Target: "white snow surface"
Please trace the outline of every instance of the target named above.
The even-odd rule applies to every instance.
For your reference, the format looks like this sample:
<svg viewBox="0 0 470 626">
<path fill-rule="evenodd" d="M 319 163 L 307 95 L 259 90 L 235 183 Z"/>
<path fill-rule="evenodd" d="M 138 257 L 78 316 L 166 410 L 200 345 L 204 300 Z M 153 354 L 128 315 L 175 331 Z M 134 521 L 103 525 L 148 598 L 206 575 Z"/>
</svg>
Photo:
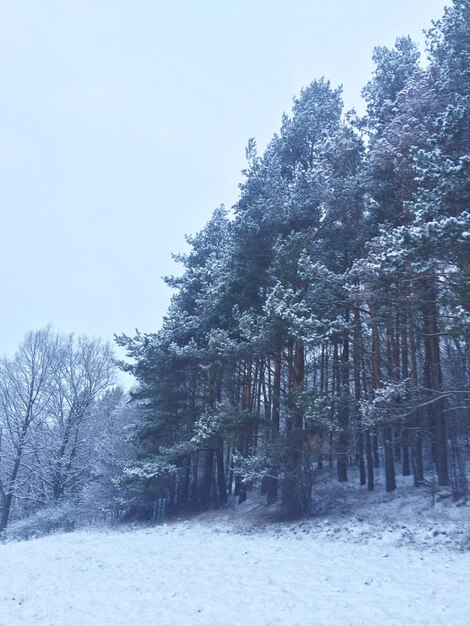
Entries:
<svg viewBox="0 0 470 626">
<path fill-rule="evenodd" d="M 288 524 L 268 523 L 263 518 L 263 507 L 244 509 L 254 511 L 251 519 L 233 514 L 207 514 L 193 520 L 136 529 L 106 530 L 95 529 L 0 545 L 0 625 L 35 624 L 61 625 L 269 625 L 374 625 L 439 624 L 465 626 L 470 624 L 470 551 L 466 544 L 470 509 L 445 503 L 419 510 L 414 503 L 382 494 L 376 498 L 372 515 L 370 506 L 355 514 L 320 515 L 305 522 Z M 340 501 L 348 502 L 346 489 Z"/>
</svg>

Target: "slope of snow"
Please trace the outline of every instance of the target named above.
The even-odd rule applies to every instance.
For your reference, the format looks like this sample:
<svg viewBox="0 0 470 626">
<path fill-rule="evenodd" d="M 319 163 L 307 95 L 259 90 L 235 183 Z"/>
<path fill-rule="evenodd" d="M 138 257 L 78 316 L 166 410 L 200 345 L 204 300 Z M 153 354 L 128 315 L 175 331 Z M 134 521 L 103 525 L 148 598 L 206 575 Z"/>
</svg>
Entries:
<svg viewBox="0 0 470 626">
<path fill-rule="evenodd" d="M 470 623 L 470 552 L 446 549 L 437 551 L 400 546 L 398 531 L 389 533 L 394 539 L 375 538 L 368 523 L 362 528 L 368 535 L 367 543 L 358 542 L 362 522 L 356 518 L 348 523 L 356 540 L 349 540 L 350 533 L 324 519 L 296 525 L 271 525 L 238 531 L 227 521 L 202 520 L 129 531 L 80 531 L 65 535 L 54 535 L 32 541 L 0 545 L 0 624 L 7 626 L 19 624 L 77 625 L 187 625 L 244 625 L 293 624 L 338 625 L 439 624 L 464 626 Z"/>
</svg>

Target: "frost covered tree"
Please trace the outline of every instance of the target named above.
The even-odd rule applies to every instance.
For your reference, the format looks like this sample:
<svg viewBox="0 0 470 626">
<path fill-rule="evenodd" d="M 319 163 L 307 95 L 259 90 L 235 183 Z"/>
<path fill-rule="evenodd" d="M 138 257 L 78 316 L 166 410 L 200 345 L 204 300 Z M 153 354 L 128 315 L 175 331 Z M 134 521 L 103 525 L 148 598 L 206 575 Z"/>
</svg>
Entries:
<svg viewBox="0 0 470 626">
<path fill-rule="evenodd" d="M 112 384 L 114 366 L 111 350 L 106 344 L 83 337 L 64 336 L 48 328 L 28 333 L 13 358 L 3 357 L 0 368 L 0 480 L 1 530 L 7 526 L 14 502 L 19 512 L 29 511 L 70 494 L 77 493 L 89 475 L 92 460 L 93 436 L 92 422 L 100 419 L 97 402 Z"/>
<path fill-rule="evenodd" d="M 29 479 L 21 474 L 22 465 L 28 460 L 31 466 L 34 460 L 35 438 L 36 431 L 47 419 L 52 397 L 52 380 L 59 350 L 58 340 L 48 328 L 43 330 L 28 333 L 12 359 L 5 357 L 1 361 L 0 380 L 0 483 L 1 513 L 0 530 L 4 530 L 8 524 L 14 497 Z"/>
<path fill-rule="evenodd" d="M 38 430 L 37 438 L 42 440 L 35 453 L 39 483 L 44 486 L 47 497 L 56 501 L 68 494 L 77 494 L 84 481 L 88 478 L 91 458 L 93 422 L 100 420 L 99 406 L 97 402 L 112 385 L 114 367 L 111 350 L 107 344 L 85 337 L 68 336 L 61 339 L 53 377 L 51 381 L 51 395 L 47 418 Z"/>
<path fill-rule="evenodd" d="M 468 436 L 469 350 L 469 127 L 468 118 L 469 1 L 456 0 L 428 35 L 429 63 L 421 67 L 416 46 L 407 36 L 397 39 L 394 47 L 374 50 L 375 72 L 363 92 L 368 109 L 364 119 L 342 111 L 341 91 L 322 78 L 302 90 L 263 154 L 258 154 L 254 140 L 248 141 L 246 169 L 232 218 L 220 208 L 202 231 L 188 240 L 191 252 L 177 257 L 183 265 L 183 275 L 167 280 L 176 291 L 160 332 L 118 338 L 135 362 L 124 366 L 139 381 L 133 395 L 142 412 L 134 430 L 139 457 L 124 469 L 123 484 L 134 486 L 135 502 L 147 507 L 158 497 L 167 497 L 171 510 L 193 510 L 223 505 L 230 496 L 244 502 L 251 487 L 258 484 L 270 504 L 278 500 L 284 516 L 299 516 L 310 511 L 316 473 L 331 472 L 343 483 L 357 473 L 360 484 L 374 490 L 378 466 L 384 465 L 386 491 L 395 490 L 398 467 L 405 476 L 413 474 L 416 487 L 423 484 L 435 468 L 441 487 L 451 483 L 455 496 L 466 491 L 464 442 Z"/>
<path fill-rule="evenodd" d="M 389 201 L 387 213 L 380 211 L 382 222 L 375 225 L 383 231 L 371 244 L 368 263 L 380 282 L 388 287 L 386 292 L 374 291 L 379 296 L 376 305 L 386 308 L 380 325 L 386 328 L 386 345 L 375 354 L 386 356 L 391 367 L 386 379 L 397 384 L 409 377 L 415 390 L 412 395 L 422 396 L 415 410 L 402 411 L 408 415 L 405 422 L 395 420 L 395 426 L 405 435 L 402 446 L 404 472 L 409 471 L 408 448 L 412 443 L 412 458 L 416 484 L 423 482 L 422 430 L 431 434 L 432 457 L 435 464 L 440 486 L 449 484 L 448 447 L 445 389 L 454 386 L 445 381 L 441 338 L 446 335 L 445 326 L 458 326 L 463 313 L 462 286 L 468 283 L 465 267 L 469 249 L 466 242 L 468 197 L 464 171 L 469 152 L 468 137 L 468 100 L 466 96 L 469 28 L 468 3 L 456 2 L 429 33 L 430 64 L 426 69 L 412 74 L 389 108 L 389 118 L 382 123 L 371 144 L 370 158 L 372 167 L 370 192 L 376 206 Z M 383 180 L 388 181 L 392 193 L 375 195 L 375 190 L 384 189 Z M 411 397 L 403 403 L 410 408 Z M 456 310 L 448 308 L 452 299 Z"/>
<path fill-rule="evenodd" d="M 150 502 L 163 492 L 167 495 L 171 509 L 176 506 L 196 508 L 218 502 L 222 504 L 226 501 L 226 480 L 223 433 L 216 433 L 209 439 L 194 440 L 197 420 L 213 409 L 221 399 L 221 383 L 225 368 L 224 353 L 229 347 L 228 332 L 232 323 L 231 312 L 226 303 L 227 294 L 226 261 L 230 248 L 230 227 L 224 208 L 214 211 L 212 219 L 200 233 L 188 239 L 191 249 L 190 254 L 177 256 L 184 268 L 182 276 L 168 278 L 167 282 L 178 290 L 174 297 L 161 331 L 152 335 L 138 335 L 133 338 L 123 336 L 118 339 L 137 363 L 129 369 L 141 384 L 133 395 L 143 411 L 143 420 L 136 426 L 135 439 L 141 445 L 141 461 L 126 470 L 127 481 L 139 484 L 144 501 Z"/>
</svg>

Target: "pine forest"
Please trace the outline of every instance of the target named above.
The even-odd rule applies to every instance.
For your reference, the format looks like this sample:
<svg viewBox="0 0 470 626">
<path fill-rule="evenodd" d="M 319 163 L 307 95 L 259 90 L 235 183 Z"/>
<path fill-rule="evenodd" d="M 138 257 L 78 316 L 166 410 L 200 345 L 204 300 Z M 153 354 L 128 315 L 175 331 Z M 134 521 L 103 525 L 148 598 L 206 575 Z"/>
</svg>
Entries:
<svg viewBox="0 0 470 626">
<path fill-rule="evenodd" d="M 457 0 L 427 34 L 428 62 L 422 62 L 417 48 L 408 37 L 397 38 L 394 48 L 377 47 L 373 52 L 374 72 L 362 93 L 368 108 L 365 117 L 343 109 L 341 90 L 322 77 L 303 89 L 262 155 L 250 138 L 239 198 L 232 210 L 218 207 L 204 229 L 189 238 L 190 252 L 175 257 L 182 267 L 181 275 L 165 278 L 175 293 L 160 331 L 116 338 L 126 349 L 132 364 L 120 364 L 138 380 L 132 396 L 142 411 L 131 436 L 137 448 L 137 459 L 124 469 L 121 485 L 137 508 L 165 496 L 171 511 L 194 511 L 223 506 L 233 495 L 241 503 L 259 488 L 269 503 L 279 502 L 281 517 L 293 518 L 309 514 L 315 506 L 315 484 L 324 471 L 333 472 L 339 482 L 354 481 L 374 491 L 378 468 L 383 468 L 387 493 L 396 489 L 396 473 L 412 477 L 417 489 L 432 480 L 458 498 L 468 491 L 470 370 L 470 2 Z"/>
</svg>

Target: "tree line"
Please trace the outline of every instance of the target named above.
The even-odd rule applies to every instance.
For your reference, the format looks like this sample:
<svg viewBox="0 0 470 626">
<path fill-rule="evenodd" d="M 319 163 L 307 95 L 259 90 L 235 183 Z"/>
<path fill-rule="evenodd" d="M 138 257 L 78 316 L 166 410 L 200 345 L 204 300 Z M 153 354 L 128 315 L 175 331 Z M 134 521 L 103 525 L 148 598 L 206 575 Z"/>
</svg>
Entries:
<svg viewBox="0 0 470 626">
<path fill-rule="evenodd" d="M 94 508 L 147 516 L 156 500 L 165 498 L 170 513 L 191 512 L 225 505 L 229 499 L 243 503 L 255 487 L 286 517 L 297 517 L 311 512 L 317 477 L 334 474 L 341 483 L 352 480 L 370 491 L 383 481 L 386 491 L 396 490 L 396 473 L 411 477 L 417 488 L 433 479 L 457 498 L 466 494 L 470 443 L 470 0 L 456 0 L 427 34 L 428 60 L 424 67 L 417 48 L 407 36 L 397 39 L 394 48 L 377 47 L 373 54 L 375 69 L 363 92 L 367 113 L 344 112 L 341 90 L 322 77 L 302 90 L 262 155 L 249 139 L 239 199 L 231 211 L 218 207 L 205 227 L 188 240 L 190 251 L 175 257 L 182 267 L 181 275 L 164 279 L 175 292 L 159 332 L 115 337 L 130 359 L 118 365 L 137 380 L 129 398 L 114 383 L 115 362 L 110 347 L 99 340 L 63 335 L 48 328 L 26 334 L 15 355 L 0 360 L 0 532 L 15 520 L 64 501 L 85 502 Z"/>
<path fill-rule="evenodd" d="M 188 239 L 190 253 L 175 256 L 182 266 L 182 275 L 165 279 L 176 290 L 160 331 L 116 338 L 133 362 L 120 364 L 138 380 L 132 396 L 143 411 L 132 436 L 139 449 L 138 459 L 125 469 L 123 480 L 137 505 L 165 494 L 173 510 L 197 510 L 225 504 L 231 495 L 243 502 L 251 485 L 259 485 L 270 503 L 279 500 L 286 517 L 309 513 L 316 474 L 329 467 L 341 482 L 353 475 L 371 491 L 375 487 L 377 468 L 383 464 L 387 492 L 396 489 L 396 472 L 413 476 L 415 486 L 423 485 L 433 471 L 440 486 L 450 486 L 456 496 L 465 492 L 469 437 L 470 221 L 470 10 L 469 0 L 456 0 L 427 34 L 428 64 L 423 68 L 417 46 L 407 36 L 397 39 L 394 48 L 376 47 L 373 56 L 375 71 L 362 92 L 368 108 L 365 116 L 343 111 L 341 92 L 322 77 L 303 89 L 263 154 L 259 155 L 253 138 L 248 143 L 239 199 L 231 212 L 219 207 L 202 231 Z"/>
</svg>

